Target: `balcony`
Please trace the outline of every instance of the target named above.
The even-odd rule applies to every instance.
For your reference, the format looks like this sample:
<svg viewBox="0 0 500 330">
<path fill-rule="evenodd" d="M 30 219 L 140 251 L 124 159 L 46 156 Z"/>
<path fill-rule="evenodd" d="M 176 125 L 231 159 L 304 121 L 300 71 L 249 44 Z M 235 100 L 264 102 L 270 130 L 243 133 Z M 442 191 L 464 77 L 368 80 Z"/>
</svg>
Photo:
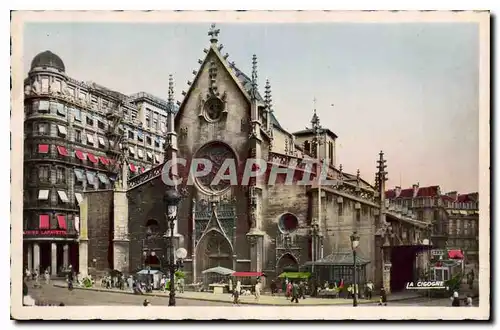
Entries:
<svg viewBox="0 0 500 330">
<path fill-rule="evenodd" d="M 23 207 L 25 210 L 32 209 L 55 209 L 63 211 L 73 212 L 79 210 L 79 206 L 74 202 L 63 203 L 59 200 L 55 201 L 49 200 L 39 200 L 37 199 L 24 203 Z M 57 192 L 52 191 L 53 194 Z"/>
</svg>

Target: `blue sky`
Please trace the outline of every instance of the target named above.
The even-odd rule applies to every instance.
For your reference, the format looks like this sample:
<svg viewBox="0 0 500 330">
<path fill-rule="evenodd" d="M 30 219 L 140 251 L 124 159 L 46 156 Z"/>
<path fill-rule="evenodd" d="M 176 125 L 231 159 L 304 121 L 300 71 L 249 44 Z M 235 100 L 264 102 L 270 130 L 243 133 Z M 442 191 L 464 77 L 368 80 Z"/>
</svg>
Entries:
<svg viewBox="0 0 500 330">
<path fill-rule="evenodd" d="M 310 121 L 315 97 L 317 110 L 323 124 L 339 135 L 337 151 L 338 161 L 346 171 L 353 173 L 359 168 L 364 179 L 373 182 L 378 151 L 385 150 L 389 175 L 388 188 L 397 185 L 408 186 L 418 182 L 422 185 L 440 185 L 445 191 L 456 190 L 466 192 L 478 190 L 479 144 L 478 128 L 479 44 L 478 25 L 471 23 L 409 23 L 403 24 L 337 23 L 303 24 L 217 24 L 221 31 L 219 38 L 229 56 L 241 70 L 250 75 L 252 54 L 258 57 L 259 85 L 262 91 L 267 77 L 271 82 L 275 114 L 282 125 L 290 131 L 303 129 Z M 173 74 L 176 81 L 176 93 L 180 101 L 182 89 L 187 90 L 187 80 L 193 80 L 192 70 L 198 68 L 197 60 L 204 57 L 203 49 L 209 46 L 208 24 L 108 23 L 28 23 L 24 31 L 24 67 L 27 73 L 32 58 L 39 52 L 50 50 L 63 58 L 68 76 L 84 81 L 90 80 L 126 94 L 145 91 L 166 99 L 168 90 L 168 75 Z"/>
</svg>

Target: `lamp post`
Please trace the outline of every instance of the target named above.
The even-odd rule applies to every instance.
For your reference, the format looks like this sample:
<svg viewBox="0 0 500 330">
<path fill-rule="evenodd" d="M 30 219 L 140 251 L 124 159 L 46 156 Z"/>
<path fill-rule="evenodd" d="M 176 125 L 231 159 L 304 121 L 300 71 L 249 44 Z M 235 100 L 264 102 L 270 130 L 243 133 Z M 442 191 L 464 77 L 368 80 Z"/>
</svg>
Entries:
<svg viewBox="0 0 500 330">
<path fill-rule="evenodd" d="M 175 273 L 178 269 L 182 267 L 182 257 L 175 263 L 174 248 L 174 243 L 173 245 L 174 235 L 175 222 L 177 219 L 177 215 L 178 205 L 181 199 L 181 195 L 177 191 L 175 188 L 166 191 L 164 198 L 166 209 L 166 214 L 167 228 L 170 229 L 169 235 L 165 234 L 165 238 L 169 237 L 168 266 L 169 274 L 170 274 L 169 301 L 168 306 L 176 306 L 175 295 Z"/>
<path fill-rule="evenodd" d="M 357 296 L 357 273 L 356 250 L 359 245 L 360 238 L 357 232 L 353 232 L 353 233 L 350 237 L 351 242 L 351 246 L 353 254 L 353 283 L 354 281 L 353 288 L 353 307 L 355 307 L 358 305 Z"/>
</svg>

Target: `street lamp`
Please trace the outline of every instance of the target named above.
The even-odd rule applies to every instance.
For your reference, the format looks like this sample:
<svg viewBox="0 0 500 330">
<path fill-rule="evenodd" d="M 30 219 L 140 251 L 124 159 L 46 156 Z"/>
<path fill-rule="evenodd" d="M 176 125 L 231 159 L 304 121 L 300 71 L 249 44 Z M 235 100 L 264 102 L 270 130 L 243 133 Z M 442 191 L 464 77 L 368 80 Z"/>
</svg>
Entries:
<svg viewBox="0 0 500 330">
<path fill-rule="evenodd" d="M 353 253 L 353 275 L 354 279 L 353 292 L 353 305 L 355 308 L 358 304 L 357 297 L 357 273 L 356 250 L 359 245 L 360 238 L 357 232 L 353 232 L 353 233 L 350 237 L 351 242 L 351 246 Z"/>
<path fill-rule="evenodd" d="M 182 267 L 182 259 L 184 258 L 179 258 L 178 262 L 173 261 L 175 260 L 174 251 L 174 246 L 173 242 L 174 238 L 174 234 L 175 222 L 177 218 L 178 205 L 181 199 L 181 195 L 177 191 L 175 188 L 166 191 L 164 198 L 166 209 L 166 216 L 167 226 L 170 230 L 170 236 L 169 244 L 170 250 L 168 256 L 169 257 L 168 268 L 170 275 L 169 301 L 168 306 L 176 306 L 175 295 L 175 273 L 178 269 Z M 168 237 L 167 235 L 164 236 Z"/>
</svg>

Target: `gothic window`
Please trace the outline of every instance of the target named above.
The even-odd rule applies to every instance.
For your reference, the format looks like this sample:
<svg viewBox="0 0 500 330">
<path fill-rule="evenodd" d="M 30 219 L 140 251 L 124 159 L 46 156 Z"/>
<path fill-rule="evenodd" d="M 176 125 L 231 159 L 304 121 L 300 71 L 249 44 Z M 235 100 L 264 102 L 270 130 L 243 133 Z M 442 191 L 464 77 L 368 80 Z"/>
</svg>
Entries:
<svg viewBox="0 0 500 330">
<path fill-rule="evenodd" d="M 220 99 L 216 98 L 212 98 L 205 102 L 204 106 L 205 118 L 209 121 L 215 121 L 219 120 L 221 116 L 224 109 L 224 104 Z"/>
<path fill-rule="evenodd" d="M 205 189 L 214 192 L 221 192 L 230 187 L 231 181 L 222 179 L 214 181 L 220 169 L 226 160 L 236 162 L 236 157 L 230 147 L 221 143 L 209 143 L 201 148 L 196 154 L 196 158 L 202 158 L 208 160 L 213 165 L 210 173 L 202 177 L 196 179 L 198 184 Z M 203 164 L 199 164 L 199 168 L 203 166 Z M 202 168 L 198 169 L 202 171 Z"/>
<path fill-rule="evenodd" d="M 294 232 L 298 229 L 299 225 L 299 223 L 298 218 L 294 215 L 290 213 L 285 213 L 279 218 L 278 227 L 281 232 L 285 234 L 293 233 Z"/>
</svg>

